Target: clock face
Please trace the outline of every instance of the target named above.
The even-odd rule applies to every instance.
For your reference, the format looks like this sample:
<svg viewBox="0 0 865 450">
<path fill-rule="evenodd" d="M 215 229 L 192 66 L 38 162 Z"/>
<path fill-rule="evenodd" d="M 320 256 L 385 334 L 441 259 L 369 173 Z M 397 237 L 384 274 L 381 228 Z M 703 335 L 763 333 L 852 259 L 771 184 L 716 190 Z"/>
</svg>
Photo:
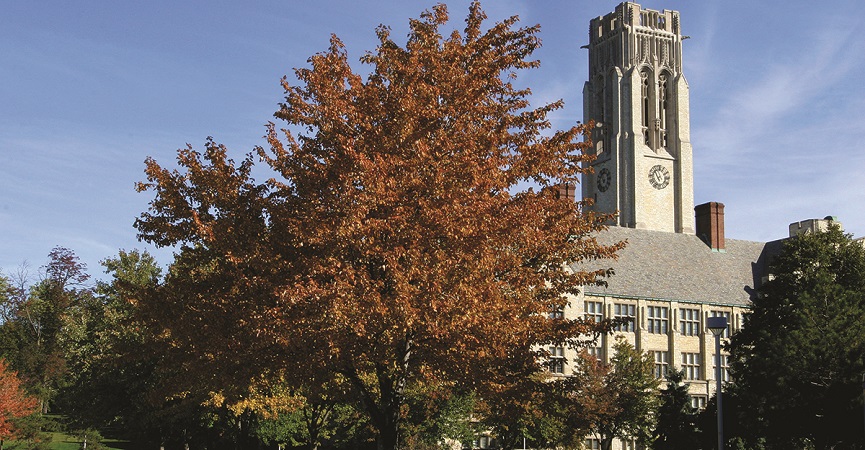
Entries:
<svg viewBox="0 0 865 450">
<path fill-rule="evenodd" d="M 668 170 L 664 167 L 660 165 L 654 165 L 649 171 L 648 177 L 650 183 L 654 188 L 659 190 L 663 189 L 669 185 L 670 178 L 670 174 Z"/>
<path fill-rule="evenodd" d="M 597 182 L 598 190 L 604 193 L 608 189 L 611 183 L 611 176 L 610 171 L 606 168 L 602 168 L 598 174 Z"/>
</svg>

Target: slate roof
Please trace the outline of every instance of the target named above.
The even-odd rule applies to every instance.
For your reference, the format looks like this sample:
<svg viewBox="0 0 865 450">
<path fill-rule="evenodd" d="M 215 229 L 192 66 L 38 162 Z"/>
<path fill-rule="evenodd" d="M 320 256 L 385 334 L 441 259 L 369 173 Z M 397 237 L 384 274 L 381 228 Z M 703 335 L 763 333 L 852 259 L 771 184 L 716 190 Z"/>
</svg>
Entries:
<svg viewBox="0 0 865 450">
<path fill-rule="evenodd" d="M 597 238 L 601 243 L 611 243 L 626 239 L 627 247 L 619 252 L 619 260 L 596 261 L 592 263 L 575 264 L 575 268 L 584 267 L 591 268 L 607 265 L 615 270 L 615 275 L 608 279 L 608 287 L 586 286 L 584 293 L 631 298 L 654 299 L 669 301 L 748 306 L 772 258 L 780 249 L 782 240 L 765 243 L 730 239 L 726 239 L 726 252 L 713 251 L 697 236 L 684 234 L 618 227 L 611 227 Z"/>
</svg>

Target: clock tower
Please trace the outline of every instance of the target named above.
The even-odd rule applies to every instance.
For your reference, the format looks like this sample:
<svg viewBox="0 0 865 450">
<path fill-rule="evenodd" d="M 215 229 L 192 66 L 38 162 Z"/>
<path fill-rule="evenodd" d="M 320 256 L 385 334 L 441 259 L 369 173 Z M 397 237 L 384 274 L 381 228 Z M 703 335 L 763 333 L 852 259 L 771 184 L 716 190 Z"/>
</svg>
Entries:
<svg viewBox="0 0 865 450">
<path fill-rule="evenodd" d="M 625 227 L 694 234 L 693 174 L 689 122 L 689 88 L 682 72 L 682 37 L 678 12 L 648 10 L 635 3 L 626 2 L 617 6 L 614 12 L 592 20 L 590 25 L 589 56 L 589 78 L 583 89 L 585 123 L 594 120 L 591 151 L 598 157 L 591 164 L 595 172 L 582 176 L 582 196 L 594 200 L 594 210 L 619 213 L 614 224 Z"/>
</svg>

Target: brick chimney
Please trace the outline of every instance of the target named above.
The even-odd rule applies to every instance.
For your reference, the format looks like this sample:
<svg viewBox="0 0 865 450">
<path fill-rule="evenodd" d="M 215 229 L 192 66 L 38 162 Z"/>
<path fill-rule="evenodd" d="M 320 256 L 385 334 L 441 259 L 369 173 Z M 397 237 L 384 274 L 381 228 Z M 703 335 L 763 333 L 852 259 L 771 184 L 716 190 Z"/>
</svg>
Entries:
<svg viewBox="0 0 865 450">
<path fill-rule="evenodd" d="M 724 204 L 715 202 L 710 202 L 699 205 L 695 207 L 696 224 L 696 233 L 713 251 L 720 252 L 725 252 L 724 212 Z"/>
<path fill-rule="evenodd" d="M 561 199 L 565 199 L 573 202 L 576 201 L 576 197 L 575 190 L 576 188 L 574 183 L 564 182 L 557 185 L 557 198 Z"/>
</svg>

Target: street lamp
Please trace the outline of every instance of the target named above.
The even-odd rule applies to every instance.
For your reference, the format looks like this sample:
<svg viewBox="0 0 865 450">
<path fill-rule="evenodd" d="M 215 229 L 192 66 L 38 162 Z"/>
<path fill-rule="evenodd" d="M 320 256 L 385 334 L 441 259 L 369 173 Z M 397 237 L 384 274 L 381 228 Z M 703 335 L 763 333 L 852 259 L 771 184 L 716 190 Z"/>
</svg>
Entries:
<svg viewBox="0 0 865 450">
<path fill-rule="evenodd" d="M 720 343 L 722 334 L 727 330 L 727 321 L 726 317 L 709 317 L 707 320 L 707 328 L 711 331 L 715 338 L 715 348 L 716 358 L 715 362 L 716 368 L 715 372 L 716 382 L 716 397 L 717 415 L 718 437 L 718 450 L 723 450 L 724 446 L 723 431 L 722 387 L 721 376 L 722 367 L 721 366 L 721 348 Z"/>
</svg>

